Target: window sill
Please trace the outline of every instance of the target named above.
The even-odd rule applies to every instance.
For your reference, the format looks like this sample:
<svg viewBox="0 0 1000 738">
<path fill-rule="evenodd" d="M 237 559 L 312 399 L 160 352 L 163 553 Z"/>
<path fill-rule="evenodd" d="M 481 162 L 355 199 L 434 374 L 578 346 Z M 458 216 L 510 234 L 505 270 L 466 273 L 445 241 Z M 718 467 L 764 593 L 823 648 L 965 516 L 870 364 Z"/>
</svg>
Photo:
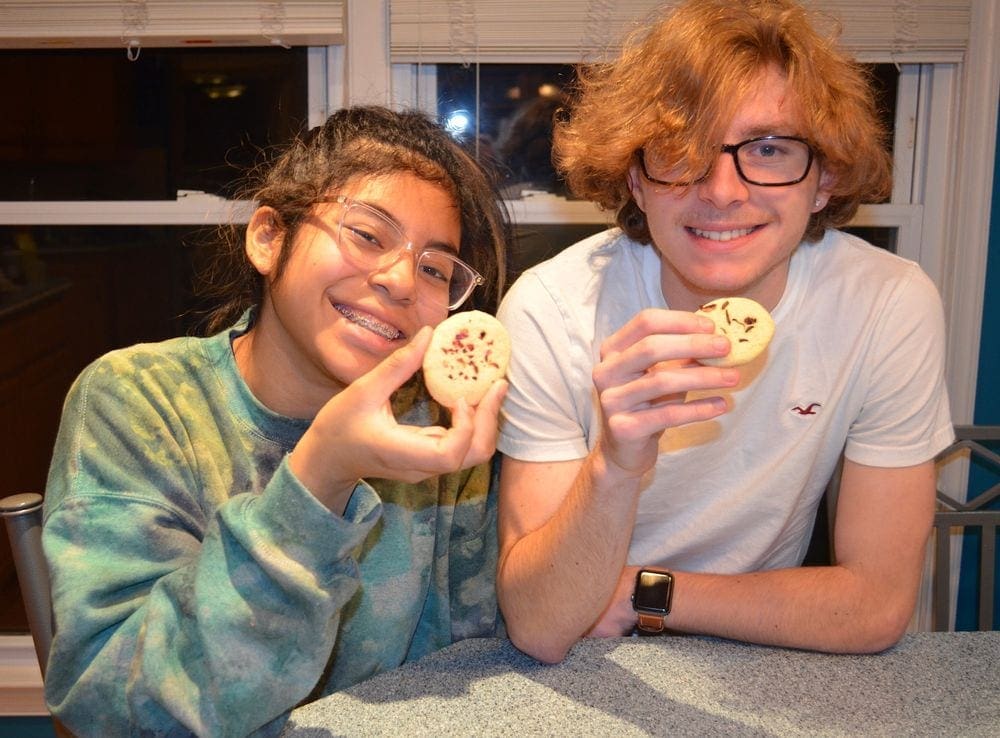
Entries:
<svg viewBox="0 0 1000 738">
<path fill-rule="evenodd" d="M 30 635 L 0 636 L 0 717 L 25 716 L 49 716 L 45 705 L 42 676 L 38 665 L 33 643 Z"/>
</svg>

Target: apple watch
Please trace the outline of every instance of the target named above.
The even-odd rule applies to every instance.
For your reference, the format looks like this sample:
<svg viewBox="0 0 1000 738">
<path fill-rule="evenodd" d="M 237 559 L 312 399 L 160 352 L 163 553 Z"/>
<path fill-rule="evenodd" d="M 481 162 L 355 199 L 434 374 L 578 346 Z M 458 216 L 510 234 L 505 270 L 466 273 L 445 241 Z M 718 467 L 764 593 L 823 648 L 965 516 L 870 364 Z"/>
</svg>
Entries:
<svg viewBox="0 0 1000 738">
<path fill-rule="evenodd" d="M 660 633 L 666 629 L 665 618 L 670 613 L 674 578 L 672 574 L 668 572 L 640 569 L 637 574 L 632 598 L 633 608 L 636 612 L 638 617 L 637 627 L 641 631 L 647 633 Z"/>
</svg>

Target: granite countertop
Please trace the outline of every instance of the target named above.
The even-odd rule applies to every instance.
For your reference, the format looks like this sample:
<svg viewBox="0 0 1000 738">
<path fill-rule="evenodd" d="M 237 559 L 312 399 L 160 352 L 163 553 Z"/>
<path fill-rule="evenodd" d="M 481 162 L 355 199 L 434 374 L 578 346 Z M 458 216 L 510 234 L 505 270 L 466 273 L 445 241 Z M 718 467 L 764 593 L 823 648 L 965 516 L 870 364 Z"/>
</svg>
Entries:
<svg viewBox="0 0 1000 738">
<path fill-rule="evenodd" d="M 829 655 L 697 637 L 588 639 L 577 644 L 563 663 L 552 666 L 538 663 L 501 639 L 470 639 L 292 712 L 283 736 L 388 735 L 482 736 L 521 735 L 932 736 L 1000 736 L 1000 632 L 971 633 L 924 633 L 907 635 L 896 647 L 877 655 Z"/>
</svg>

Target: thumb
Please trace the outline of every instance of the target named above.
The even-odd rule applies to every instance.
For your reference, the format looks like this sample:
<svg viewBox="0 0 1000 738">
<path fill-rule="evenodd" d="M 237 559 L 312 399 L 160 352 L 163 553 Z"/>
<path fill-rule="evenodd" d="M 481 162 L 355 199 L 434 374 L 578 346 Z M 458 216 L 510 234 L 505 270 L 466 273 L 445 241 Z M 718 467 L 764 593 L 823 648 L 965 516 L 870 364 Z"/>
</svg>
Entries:
<svg viewBox="0 0 1000 738">
<path fill-rule="evenodd" d="M 422 366 L 423 358 L 429 344 L 432 330 L 429 326 L 425 326 L 416 333 L 410 342 L 396 350 L 384 359 L 362 378 L 365 383 L 371 383 L 385 388 L 387 397 L 406 382 Z"/>
</svg>

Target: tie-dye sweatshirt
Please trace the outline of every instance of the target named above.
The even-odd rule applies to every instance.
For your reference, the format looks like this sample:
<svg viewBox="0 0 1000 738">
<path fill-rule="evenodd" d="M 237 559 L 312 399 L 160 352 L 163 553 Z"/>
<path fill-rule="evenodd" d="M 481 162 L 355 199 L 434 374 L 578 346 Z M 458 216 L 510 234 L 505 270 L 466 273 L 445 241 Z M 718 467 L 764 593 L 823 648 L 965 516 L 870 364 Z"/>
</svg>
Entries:
<svg viewBox="0 0 1000 738">
<path fill-rule="evenodd" d="M 329 512 L 296 480 L 286 459 L 309 423 L 271 413 L 253 397 L 236 368 L 230 340 L 246 330 L 246 316 L 234 327 L 211 338 L 181 338 L 112 352 L 85 369 L 68 394 L 46 490 L 43 542 L 51 570 L 56 631 L 45 684 L 51 711 L 79 736 L 277 734 L 294 706 L 424 655 L 459 639 L 493 634 L 498 619 L 494 587 L 496 558 L 495 489 L 488 464 L 414 485 L 371 478 L 357 484 L 343 518 Z M 393 404 L 399 422 L 426 425 L 444 420 L 417 380 L 399 390 Z"/>
</svg>

